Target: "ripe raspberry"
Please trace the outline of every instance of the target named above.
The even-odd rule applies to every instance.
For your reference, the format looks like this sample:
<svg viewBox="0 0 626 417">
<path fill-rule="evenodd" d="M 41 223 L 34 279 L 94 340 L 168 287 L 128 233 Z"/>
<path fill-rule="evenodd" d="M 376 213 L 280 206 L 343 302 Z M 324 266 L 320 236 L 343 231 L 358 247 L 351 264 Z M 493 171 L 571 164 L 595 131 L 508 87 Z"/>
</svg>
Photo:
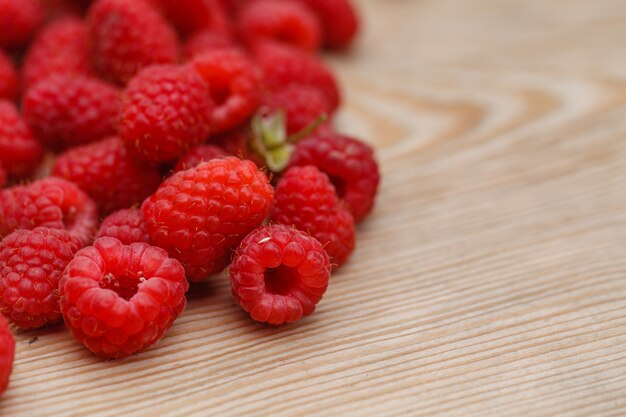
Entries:
<svg viewBox="0 0 626 417">
<path fill-rule="evenodd" d="M 129 245 L 132 243 L 141 242 L 152 244 L 151 240 L 145 228 L 145 222 L 140 209 L 124 209 L 113 213 L 104 219 L 95 238 L 110 237 L 118 239 L 122 244 Z"/>
<path fill-rule="evenodd" d="M 192 58 L 202 53 L 212 51 L 218 49 L 234 49 L 238 47 L 234 38 L 230 33 L 214 30 L 203 30 L 198 32 L 194 35 L 188 38 L 184 46 L 185 56 L 188 58 Z"/>
<path fill-rule="evenodd" d="M 260 224 L 268 216 L 273 197 L 273 190 L 265 174 L 257 169 L 253 163 L 233 157 L 214 159 L 194 168 L 176 173 L 164 181 L 156 193 L 146 200 L 142 207 L 147 229 L 154 243 L 168 251 L 170 255 L 181 261 L 185 267 L 188 279 L 199 282 L 214 273 L 221 272 L 228 262 L 232 251 L 248 233 Z"/>
<path fill-rule="evenodd" d="M 289 166 L 298 166 L 311 165 L 315 166 L 328 175 L 337 190 L 338 194 L 354 217 L 356 223 L 361 221 L 372 211 L 380 179 L 378 166 L 371 148 L 367 145 L 357 140 L 333 132 L 329 129 L 320 129 L 314 134 L 298 143 Z"/>
<path fill-rule="evenodd" d="M 261 106 L 273 112 L 281 110 L 285 111 L 287 126 L 287 133 L 290 135 L 294 134 L 309 126 L 315 121 L 324 115 L 331 114 L 324 96 L 318 89 L 304 85 L 289 85 L 285 87 L 271 92 L 265 95 Z"/>
<path fill-rule="evenodd" d="M 283 88 L 288 85 L 307 85 L 318 89 L 326 97 L 330 114 L 336 110 L 340 102 L 339 91 L 334 77 L 329 69 L 315 56 L 299 50 L 275 43 L 266 42 L 259 45 L 255 51 L 255 58 L 264 75 L 264 82 L 269 89 L 276 89 Z"/>
<path fill-rule="evenodd" d="M 14 360 L 15 342 L 12 334 L 5 319 L 0 314 L 0 395 L 7 389 Z"/>
<path fill-rule="evenodd" d="M 65 229 L 73 233 L 84 243 L 89 242 L 96 228 L 98 219 L 96 206 L 91 199 L 74 184 L 62 179 L 50 177 L 25 186 L 18 186 L 0 191 L 0 237 L 5 236 L 18 229 L 24 229 L 31 230 L 37 227 L 46 227 L 54 229 Z"/>
<path fill-rule="evenodd" d="M 216 30 L 222 32 L 227 32 L 231 29 L 229 19 L 219 0 L 150 0 L 154 6 L 161 11 L 164 16 L 175 26 L 182 35 L 187 36 L 194 34 L 201 30 L 210 29 Z"/>
<path fill-rule="evenodd" d="M 86 24 L 81 20 L 75 17 L 66 17 L 51 24 L 42 30 L 28 50 L 22 66 L 22 82 L 25 90 L 53 74 L 77 75 L 92 76 L 93 72 L 90 59 L 87 38 L 88 29 Z"/>
<path fill-rule="evenodd" d="M 105 237 L 95 241 L 94 245 L 81 250 L 66 268 L 59 284 L 61 297 L 60 304 L 65 323 L 71 330 L 74 337 L 94 353 L 103 358 L 122 358 L 143 350 L 156 343 L 184 309 L 186 303 L 185 294 L 188 288 L 183 269 L 179 262 L 170 258 L 164 250 L 144 243 L 123 244 L 116 239 Z"/>
<path fill-rule="evenodd" d="M 260 90 L 258 73 L 252 62 L 240 51 L 235 49 L 222 49 L 208 52 L 198 55 L 191 62 L 194 69 L 202 76 L 209 86 L 211 95 L 217 106 L 213 112 L 212 121 L 212 131 L 216 133 L 227 131 L 243 124 L 257 110 L 260 100 Z"/>
<path fill-rule="evenodd" d="M 62 273 L 67 265 L 82 246 L 79 239 L 67 231 L 42 227 L 32 230 L 18 230 L 5 237 L 0 244 L 0 307 L 3 314 L 12 322 L 21 329 L 37 328 L 58 322 L 61 318 L 59 306 L 58 283 Z"/>
<path fill-rule="evenodd" d="M 272 40 L 284 43 L 294 47 L 300 48 L 305 51 L 313 52 L 319 48 L 321 41 L 321 29 L 316 17 L 308 7 L 300 3 L 289 0 L 256 0 L 245 4 L 239 14 L 238 22 L 240 34 L 246 43 L 253 46 L 260 41 Z"/>
<path fill-rule="evenodd" d="M 0 188 L 4 187 L 4 184 L 5 186 L 7 180 L 7 176 L 1 163 L 0 164 Z"/>
<path fill-rule="evenodd" d="M 331 269 L 329 259 L 321 244 L 314 238 L 294 229 L 279 225 L 260 227 L 246 237 L 237 251 L 230 269 L 231 289 L 238 303 L 257 321 L 278 325 L 287 322 L 294 322 L 313 313 L 317 304 L 321 299 L 327 288 Z"/>
<path fill-rule="evenodd" d="M 252 161 L 256 166 L 260 168 L 265 166 L 265 160 L 253 149 L 253 136 L 248 126 L 224 133 L 213 138 L 213 143 L 219 147 L 225 150 L 228 154 L 237 156 L 243 159 Z"/>
<path fill-rule="evenodd" d="M 113 211 L 139 204 L 157 189 L 161 181 L 161 176 L 156 168 L 137 158 L 125 147 L 121 139 L 112 137 L 101 141 L 70 149 L 61 154 L 55 163 L 52 174 L 59 177 L 64 178 L 76 184 L 91 197 L 98 206 L 101 214 L 107 214 Z"/>
<path fill-rule="evenodd" d="M 43 149 L 39 143 L 35 140 L 30 130 L 19 114 L 15 105 L 11 102 L 0 99 L 0 161 L 6 171 L 7 175 L 16 179 L 20 179 L 29 175 L 37 168 L 43 157 Z"/>
<path fill-rule="evenodd" d="M 18 48 L 23 46 L 32 38 L 36 31 L 43 22 L 44 16 L 42 8 L 38 0 L 0 0 L 0 31 L 0 47 L 9 48 Z"/>
<path fill-rule="evenodd" d="M 324 247 L 334 266 L 342 266 L 355 247 L 355 231 L 353 217 L 346 209 L 341 206 L 334 187 L 326 175 L 313 166 L 304 167 L 293 167 L 288 170 L 278 183 L 275 193 L 275 202 L 272 210 L 271 221 L 294 227 L 309 234 L 318 240 Z"/>
<path fill-rule="evenodd" d="M 359 29 L 359 22 L 354 8 L 349 0 L 299 0 L 304 4 L 311 8 L 317 16 L 322 26 L 324 42 L 327 47 L 334 48 L 343 48 L 348 46 L 354 39 Z"/>
<path fill-rule="evenodd" d="M 41 81 L 27 91 L 24 97 L 22 107 L 24 119 L 40 142 L 55 149 L 63 149 L 67 147 L 91 142 L 115 134 L 115 122 L 119 108 L 119 93 L 117 89 L 97 79 L 73 75 L 61 75 L 57 74 Z"/>
<path fill-rule="evenodd" d="M 173 30 L 152 6 L 143 0 L 98 0 L 91 7 L 88 14 L 88 18 L 90 26 L 90 40 L 92 56 L 95 67 L 103 77 L 120 84 L 124 84 L 142 69 L 153 64 L 164 64 L 175 63 L 178 58 L 178 47 L 176 35 Z"/>
<path fill-rule="evenodd" d="M 174 171 L 181 171 L 197 167 L 200 163 L 209 161 L 213 159 L 225 157 L 229 155 L 221 148 L 211 145 L 201 145 L 192 149 L 182 157 L 178 161 Z"/>
<path fill-rule="evenodd" d="M 17 96 L 19 88 L 19 84 L 17 72 L 14 64 L 11 58 L 0 49 L 0 99 L 14 100 Z"/>
<path fill-rule="evenodd" d="M 131 81 L 123 94 L 121 110 L 120 135 L 127 145 L 133 147 L 141 156 L 150 161 L 156 162 L 173 160 L 179 157 L 189 148 L 205 141 L 209 136 L 213 107 L 208 86 L 204 81 L 192 68 L 172 66 L 154 66 L 144 70 Z"/>
</svg>

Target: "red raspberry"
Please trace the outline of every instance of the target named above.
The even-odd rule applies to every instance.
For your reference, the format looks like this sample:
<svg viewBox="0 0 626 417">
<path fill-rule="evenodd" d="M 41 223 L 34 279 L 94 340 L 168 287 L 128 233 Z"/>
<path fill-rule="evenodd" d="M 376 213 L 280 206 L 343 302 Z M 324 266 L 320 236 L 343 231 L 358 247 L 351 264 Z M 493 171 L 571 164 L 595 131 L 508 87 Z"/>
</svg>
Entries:
<svg viewBox="0 0 626 417">
<path fill-rule="evenodd" d="M 334 112 L 339 105 L 340 101 L 339 91 L 334 77 L 329 69 L 316 57 L 303 51 L 275 43 L 265 42 L 257 47 L 255 51 L 255 58 L 264 75 L 264 81 L 268 88 L 273 89 L 283 88 L 288 85 L 306 85 L 316 88 L 323 93 L 327 100 L 330 113 Z"/>
<path fill-rule="evenodd" d="M 281 224 L 292 226 L 309 234 L 318 240 L 323 245 L 333 264 L 338 267 L 345 263 L 355 246 L 355 231 L 353 217 L 339 202 L 335 189 L 326 175 L 313 166 L 290 168 L 278 183 L 275 194 L 275 202 L 272 210 L 271 221 Z"/>
<path fill-rule="evenodd" d="M 139 204 L 157 189 L 161 181 L 161 176 L 156 168 L 137 158 L 125 147 L 121 139 L 114 137 L 97 142 L 70 149 L 61 154 L 55 163 L 52 174 L 66 179 L 76 184 L 92 198 L 98 206 L 101 214 L 107 214 L 113 211 Z"/>
<path fill-rule="evenodd" d="M 280 110 L 285 111 L 287 126 L 287 133 L 290 135 L 294 134 L 309 126 L 318 119 L 324 115 L 331 114 L 327 102 L 324 96 L 318 89 L 304 85 L 289 85 L 285 87 L 271 92 L 265 95 L 262 106 L 273 112 Z"/>
<path fill-rule="evenodd" d="M 39 143 L 35 140 L 30 130 L 19 114 L 15 105 L 11 102 L 0 99 L 0 160 L 8 176 L 18 179 L 24 178 L 29 175 L 37 168 L 43 157 L 43 149 Z"/>
<path fill-rule="evenodd" d="M 247 44 L 254 45 L 260 41 L 272 40 L 282 42 L 309 52 L 319 49 L 321 41 L 321 29 L 316 17 L 310 9 L 303 4 L 289 0 L 257 0 L 248 2 L 240 11 L 238 21 L 240 34 Z"/>
<path fill-rule="evenodd" d="M 64 230 L 53 229 L 43 227 L 32 230 L 18 230 L 5 237 L 0 244 L 0 307 L 4 315 L 17 326 L 22 329 L 37 328 L 60 321 L 61 317 L 59 306 L 58 283 L 62 273 L 67 265 L 82 246 L 80 240 L 72 234 Z"/>
<path fill-rule="evenodd" d="M 327 288 L 331 269 L 329 259 L 321 244 L 314 238 L 294 229 L 279 225 L 273 225 L 259 228 L 247 236 L 238 248 L 230 269 L 231 289 L 238 303 L 257 321 L 278 325 L 287 322 L 294 322 L 314 312 L 316 305 L 321 299 Z"/>
<path fill-rule="evenodd" d="M 253 63 L 241 52 L 235 49 L 222 49 L 203 53 L 195 57 L 192 62 L 192 66 L 204 79 L 210 87 L 211 96 L 217 105 L 212 115 L 212 130 L 216 133 L 227 131 L 243 124 L 257 110 L 260 100 L 259 77 Z"/>
<path fill-rule="evenodd" d="M 123 244 L 128 245 L 132 243 L 141 242 L 152 244 L 151 240 L 145 228 L 145 222 L 140 209 L 124 209 L 113 213 L 104 219 L 95 238 L 110 237 L 118 239 Z"/>
<path fill-rule="evenodd" d="M 7 180 L 7 176 L 0 162 L 0 188 L 1 188 L 5 185 Z"/>
<path fill-rule="evenodd" d="M 252 145 L 253 140 L 251 132 L 248 127 L 243 127 L 232 131 L 224 133 L 213 138 L 213 142 L 219 147 L 225 150 L 228 154 L 237 156 L 243 159 L 250 160 L 259 168 L 265 166 L 265 161 L 254 149 Z"/>
<path fill-rule="evenodd" d="M 24 59 L 22 70 L 22 81 L 25 90 L 53 74 L 78 75 L 91 76 L 93 72 L 90 59 L 87 38 L 88 29 L 86 23 L 75 17 L 66 17 L 43 29 L 30 47 Z"/>
<path fill-rule="evenodd" d="M 356 222 L 362 221 L 371 211 L 373 207 L 380 179 L 378 166 L 371 148 L 367 145 L 357 140 L 335 133 L 328 129 L 320 129 L 313 135 L 299 142 L 290 162 L 290 166 L 314 165 L 329 176 L 336 188 L 339 196 L 353 215 Z"/>
<path fill-rule="evenodd" d="M 229 260 L 232 251 L 248 233 L 260 224 L 268 216 L 273 197 L 273 190 L 265 174 L 257 169 L 253 163 L 233 157 L 215 159 L 201 164 L 195 168 L 175 173 L 162 184 L 155 194 L 145 201 L 142 208 L 148 231 L 154 243 L 168 251 L 170 255 L 181 261 L 185 267 L 188 279 L 195 281 L 200 281 L 224 269 Z"/>
<path fill-rule="evenodd" d="M 237 48 L 237 44 L 232 35 L 228 33 L 215 30 L 202 30 L 192 36 L 186 41 L 184 47 L 186 58 L 192 58 L 195 56 L 205 52 L 209 52 L 218 49 L 233 49 Z"/>
<path fill-rule="evenodd" d="M 14 360 L 15 342 L 14 338 L 5 319 L 0 314 L 0 395 L 7 389 Z"/>
<path fill-rule="evenodd" d="M 213 159 L 225 157 L 229 155 L 221 148 L 211 145 L 201 145 L 192 149 L 182 157 L 179 160 L 175 168 L 175 172 L 197 167 L 200 163 L 209 161 Z"/>
<path fill-rule="evenodd" d="M 42 23 L 44 18 L 43 10 L 38 0 L 0 0 L 0 38 L 0 47 L 9 48 L 18 48 L 23 46 L 32 38 L 36 31 Z"/>
<path fill-rule="evenodd" d="M 116 239 L 107 237 L 96 240 L 94 245 L 81 250 L 66 268 L 59 284 L 61 309 L 65 322 L 76 339 L 97 355 L 104 358 L 122 358 L 143 350 L 156 343 L 164 334 L 185 307 L 185 294 L 188 288 L 183 269 L 179 262 L 170 258 L 164 250 L 144 243 L 123 244 Z"/>
<path fill-rule="evenodd" d="M 0 99 L 14 100 L 17 96 L 19 88 L 19 84 L 17 72 L 14 64 L 11 58 L 0 49 Z"/>
<path fill-rule="evenodd" d="M 150 0 L 175 27 L 185 36 L 194 34 L 201 30 L 210 29 L 226 32 L 230 31 L 230 25 L 228 17 L 219 0 Z"/>
<path fill-rule="evenodd" d="M 114 82 L 124 84 L 143 68 L 153 64 L 164 64 L 175 63 L 178 58 L 178 45 L 176 35 L 173 30 L 152 6 L 143 0 L 98 0 L 91 6 L 88 16 L 90 27 L 90 38 L 94 65 L 101 75 Z"/>
<path fill-rule="evenodd" d="M 304 4 L 310 7 L 318 17 L 322 26 L 324 42 L 328 47 L 335 48 L 343 48 L 349 45 L 353 40 L 358 32 L 359 26 L 358 18 L 350 0 L 299 0 Z"/>
<path fill-rule="evenodd" d="M 26 186 L 18 186 L 0 191 L 0 237 L 5 236 L 18 229 L 24 229 L 31 230 L 39 226 L 55 229 L 65 229 L 73 233 L 84 243 L 89 242 L 96 228 L 98 219 L 96 206 L 92 200 L 74 184 L 62 179 L 52 177 L 37 181 Z"/>
<path fill-rule="evenodd" d="M 172 66 L 154 66 L 144 70 L 129 83 L 123 95 L 121 112 L 120 135 L 127 145 L 134 147 L 139 154 L 147 160 L 156 162 L 173 160 L 179 157 L 189 148 L 205 141 L 209 137 L 213 107 L 208 86 L 200 76 L 192 68 Z"/>
<path fill-rule="evenodd" d="M 55 149 L 60 149 L 94 141 L 115 134 L 115 123 L 119 108 L 119 93 L 117 89 L 97 79 L 73 75 L 63 75 L 57 74 L 41 81 L 27 91 L 23 99 L 22 108 L 24 119 L 40 142 Z"/>
</svg>

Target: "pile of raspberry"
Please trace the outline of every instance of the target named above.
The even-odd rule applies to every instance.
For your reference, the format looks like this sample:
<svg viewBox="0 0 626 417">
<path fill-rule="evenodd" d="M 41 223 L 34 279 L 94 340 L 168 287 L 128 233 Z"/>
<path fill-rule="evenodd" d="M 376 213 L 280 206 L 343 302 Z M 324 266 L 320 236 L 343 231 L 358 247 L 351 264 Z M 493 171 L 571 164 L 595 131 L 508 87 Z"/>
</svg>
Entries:
<svg viewBox="0 0 626 417">
<path fill-rule="evenodd" d="M 368 144 L 335 131 L 333 117 L 341 103 L 341 93 L 333 73 L 316 54 L 323 49 L 341 51 L 350 46 L 358 30 L 358 20 L 350 0 L 0 0 L 0 309 L 11 327 L 27 330 L 64 322 L 76 339 L 101 358 L 122 358 L 147 348 L 159 340 L 185 308 L 189 284 L 207 280 L 228 268 L 233 298 L 256 321 L 276 325 L 296 321 L 313 313 L 328 287 L 331 273 L 346 263 L 355 247 L 355 226 L 372 212 L 380 178 L 374 154 Z M 6 321 L 0 317 L 0 391 L 6 389 L 16 346 Z"/>
</svg>

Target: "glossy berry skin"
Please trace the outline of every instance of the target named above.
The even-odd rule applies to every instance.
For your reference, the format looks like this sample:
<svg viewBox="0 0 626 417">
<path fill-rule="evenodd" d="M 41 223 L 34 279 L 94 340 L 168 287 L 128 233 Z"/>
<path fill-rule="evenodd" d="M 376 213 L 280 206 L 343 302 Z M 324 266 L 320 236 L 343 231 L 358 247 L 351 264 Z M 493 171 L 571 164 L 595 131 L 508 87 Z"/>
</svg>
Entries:
<svg viewBox="0 0 626 417">
<path fill-rule="evenodd" d="M 118 89 L 97 79 L 74 75 L 62 75 L 58 74 L 49 77 L 38 83 L 28 90 L 23 98 L 22 109 L 24 118 L 38 140 L 45 145 L 57 150 L 90 142 L 115 134 L 115 123 L 119 108 L 119 93 Z"/>
<path fill-rule="evenodd" d="M 323 94 L 327 101 L 328 108 L 331 114 L 336 110 L 340 103 L 340 93 L 335 78 L 329 69 L 317 58 L 313 55 L 292 47 L 269 42 L 265 42 L 256 47 L 254 57 L 262 72 L 265 86 L 271 90 L 280 89 L 290 85 L 306 85 L 317 89 Z"/>
<path fill-rule="evenodd" d="M 37 36 L 28 50 L 22 65 L 22 83 L 25 90 L 53 74 L 93 76 L 93 70 L 89 53 L 88 41 L 88 27 L 83 21 L 75 17 L 67 17 L 54 22 L 42 30 Z"/>
<path fill-rule="evenodd" d="M 181 171 L 196 167 L 201 163 L 209 161 L 213 159 L 227 157 L 228 153 L 219 147 L 212 145 L 201 145 L 193 148 L 179 159 L 175 168 L 175 171 Z"/>
<path fill-rule="evenodd" d="M 17 71 L 12 59 L 0 49 L 0 99 L 13 100 L 17 97 L 19 89 L 19 81 Z"/>
<path fill-rule="evenodd" d="M 15 341 L 6 321 L 2 315 L 0 315 L 0 395 L 7 389 L 13 365 L 15 349 Z"/>
<path fill-rule="evenodd" d="M 318 19 L 322 26 L 324 42 L 325 45 L 331 48 L 338 49 L 347 47 L 352 43 L 359 30 L 359 20 L 355 10 L 350 0 L 298 0 L 307 6 L 317 15 Z"/>
<path fill-rule="evenodd" d="M 75 338 L 95 354 L 103 358 L 122 358 L 146 349 L 160 340 L 184 308 L 186 303 L 185 294 L 188 288 L 183 269 L 179 262 L 170 258 L 164 250 L 144 243 L 125 245 L 115 238 L 99 238 L 93 245 L 80 251 L 66 268 L 59 284 L 61 298 L 60 305 L 64 320 Z"/>
<path fill-rule="evenodd" d="M 316 51 L 321 43 L 321 27 L 315 15 L 306 5 L 290 0 L 255 0 L 245 4 L 239 14 L 238 25 L 241 36 L 247 44 L 253 46 L 257 43 L 269 40 L 285 43 L 291 46 L 310 52 Z"/>
<path fill-rule="evenodd" d="M 344 264 L 355 247 L 355 231 L 353 217 L 341 204 L 336 194 L 336 190 L 326 175 L 313 166 L 291 167 L 279 181 L 275 193 L 275 200 L 270 218 L 272 222 L 292 226 L 316 238 L 323 246 L 330 258 L 333 266 L 338 267 Z"/>
<path fill-rule="evenodd" d="M 210 132 L 214 105 L 211 98 L 208 86 L 199 74 L 189 67 L 167 66 L 153 66 L 142 71 L 131 81 L 124 92 L 122 99 L 119 136 L 142 157 L 148 161 L 157 162 L 175 160 L 190 148 L 203 142 L 208 138 Z"/>
<path fill-rule="evenodd" d="M 50 177 L 24 186 L 17 186 L 0 191 L 0 237 L 6 236 L 18 229 L 24 229 L 31 230 L 37 227 L 46 227 L 56 229 L 64 229 L 75 234 L 85 244 L 89 242 L 95 231 L 98 220 L 96 205 L 89 197 L 74 184 L 60 178 Z"/>
<path fill-rule="evenodd" d="M 32 230 L 18 230 L 5 237 L 0 244 L 0 308 L 5 317 L 18 327 L 22 329 L 37 328 L 60 321 L 61 315 L 59 306 L 58 283 L 62 273 L 67 265 L 82 246 L 81 242 L 73 235 L 65 230 L 53 229 L 43 227 Z"/>
<path fill-rule="evenodd" d="M 101 76 L 115 83 L 124 84 L 145 67 L 155 64 L 168 64 L 177 62 L 179 53 L 176 35 L 173 30 L 155 9 L 146 0 L 98 0 L 91 7 L 88 14 L 90 46 L 93 63 Z"/>
<path fill-rule="evenodd" d="M 257 110 L 260 100 L 260 83 L 259 76 L 254 64 L 240 51 L 236 49 L 220 49 L 197 55 L 191 62 L 192 67 L 200 74 L 210 87 L 211 96 L 216 105 L 212 117 L 211 125 L 213 133 L 220 133 L 240 126 Z"/>
<path fill-rule="evenodd" d="M 147 229 L 155 245 L 165 249 L 185 266 L 188 279 L 195 281 L 200 281 L 224 269 L 230 260 L 231 252 L 249 232 L 261 224 L 268 215 L 273 198 L 273 190 L 265 174 L 257 169 L 253 163 L 233 157 L 227 157 L 202 163 L 194 168 L 176 173 L 163 182 L 155 194 L 146 200 L 142 207 Z"/>
<path fill-rule="evenodd" d="M 199 54 L 219 49 L 235 49 L 239 47 L 232 34 L 225 32 L 214 30 L 202 30 L 191 36 L 186 41 L 184 47 L 185 56 L 188 58 L 192 58 Z"/>
<path fill-rule="evenodd" d="M 335 186 L 339 196 L 353 216 L 356 222 L 360 222 L 370 213 L 373 208 L 380 180 L 379 169 L 372 149 L 363 142 L 338 134 L 328 129 L 320 129 L 314 134 L 298 143 L 290 162 L 290 166 L 300 166 L 311 165 L 315 166 L 328 175 Z"/>
<path fill-rule="evenodd" d="M 281 225 L 274 225 L 259 228 L 247 236 L 238 248 L 230 269 L 231 286 L 232 292 L 238 303 L 248 312 L 254 320 L 275 325 L 298 321 L 303 317 L 312 314 L 327 288 L 331 270 L 329 258 L 319 241 L 303 232 Z"/>
<path fill-rule="evenodd" d="M 43 10 L 38 0 L 0 0 L 0 32 L 0 48 L 18 48 L 24 46 L 28 43 L 42 23 L 44 18 Z"/>
<path fill-rule="evenodd" d="M 20 115 L 14 103 L 0 99 L 0 161 L 8 176 L 17 179 L 21 179 L 31 175 L 40 163 L 43 157 L 43 148 L 34 137 L 30 129 L 26 124 Z"/>
<path fill-rule="evenodd" d="M 76 184 L 92 198 L 98 206 L 101 214 L 107 214 L 117 210 L 140 204 L 146 198 L 156 190 L 161 181 L 161 176 L 156 167 L 149 164 L 138 158 L 127 149 L 122 140 L 116 137 L 112 137 L 100 141 L 67 150 L 58 157 L 52 171 L 53 175 L 69 180 Z"/>
<path fill-rule="evenodd" d="M 142 242 L 151 244 L 152 242 L 146 230 L 145 223 L 140 209 L 132 208 L 134 209 L 125 209 L 117 211 L 111 214 L 103 220 L 98 231 L 96 238 L 107 237 L 117 238 L 123 244 L 128 245 L 132 243 Z"/>
<path fill-rule="evenodd" d="M 316 88 L 304 85 L 289 85 L 266 94 L 263 100 L 262 107 L 268 109 L 270 113 L 282 110 L 285 112 L 287 123 L 287 133 L 291 135 L 296 133 L 309 126 L 323 115 L 329 115 L 331 111 L 323 94 Z"/>
</svg>

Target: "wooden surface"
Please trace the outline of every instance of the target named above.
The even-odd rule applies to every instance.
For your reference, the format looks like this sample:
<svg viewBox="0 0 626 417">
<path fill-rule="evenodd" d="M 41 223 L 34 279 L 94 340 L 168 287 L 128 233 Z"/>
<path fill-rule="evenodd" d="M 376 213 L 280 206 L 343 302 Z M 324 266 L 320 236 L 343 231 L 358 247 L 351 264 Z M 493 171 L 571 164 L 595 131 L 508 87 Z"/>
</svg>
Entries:
<svg viewBox="0 0 626 417">
<path fill-rule="evenodd" d="M 19 334 L 12 386 L 0 403 L 0 410 L 6 416 L 165 415 L 457 416 L 626 416 L 626 24 L 626 1 L 550 0 L 360 0 L 367 31 L 350 55 L 330 58 L 343 83 L 347 105 L 339 120 L 345 131 L 364 137 L 377 147 L 384 176 L 378 209 L 360 229 L 359 247 L 348 266 L 335 275 L 317 314 L 297 324 L 276 328 L 255 324 L 233 303 L 223 276 L 192 292 L 189 307 L 157 347 L 126 361 L 101 362 L 72 340 L 63 328 Z"/>
</svg>

